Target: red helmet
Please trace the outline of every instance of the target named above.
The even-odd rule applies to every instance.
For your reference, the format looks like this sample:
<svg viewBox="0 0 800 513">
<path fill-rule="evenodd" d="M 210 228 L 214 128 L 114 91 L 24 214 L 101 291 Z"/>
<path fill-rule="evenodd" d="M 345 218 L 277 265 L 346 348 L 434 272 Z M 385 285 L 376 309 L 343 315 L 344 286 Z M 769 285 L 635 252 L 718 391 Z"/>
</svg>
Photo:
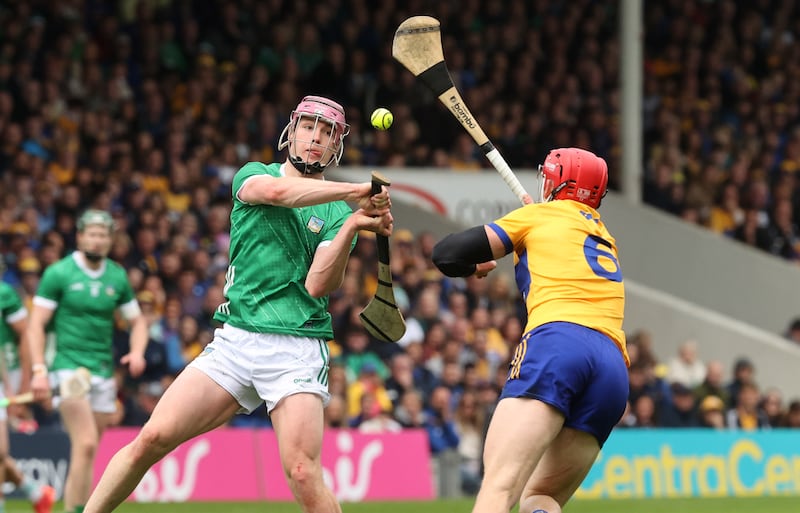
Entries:
<svg viewBox="0 0 800 513">
<path fill-rule="evenodd" d="M 558 148 L 550 151 L 543 164 L 539 166 L 540 176 L 540 201 L 545 202 L 557 199 L 572 199 L 596 209 L 607 192 L 608 176 L 608 169 L 605 160 L 588 151 L 577 148 Z"/>
</svg>

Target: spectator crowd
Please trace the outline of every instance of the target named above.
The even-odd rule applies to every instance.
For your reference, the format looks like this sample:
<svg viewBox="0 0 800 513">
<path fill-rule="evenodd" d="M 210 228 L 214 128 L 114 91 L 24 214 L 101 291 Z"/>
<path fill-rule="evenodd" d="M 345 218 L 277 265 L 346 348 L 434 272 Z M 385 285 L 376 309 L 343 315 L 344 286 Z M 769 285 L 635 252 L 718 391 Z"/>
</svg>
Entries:
<svg viewBox="0 0 800 513">
<path fill-rule="evenodd" d="M 612 188 L 619 184 L 618 2 L 582 0 L 568 2 L 344 0 L 325 2 L 62 0 L 56 2 L 11 0 L 0 6 L 0 248 L 8 266 L 5 278 L 29 304 L 43 269 L 74 249 L 75 219 L 88 206 L 110 211 L 117 223 L 111 257 L 124 266 L 151 327 L 147 374 L 135 383 L 121 375 L 119 424 L 142 425 L 170 381 L 212 339 L 212 313 L 222 301 L 227 261 L 231 179 L 246 161 L 276 162 L 278 137 L 291 109 L 304 94 L 324 94 L 344 103 L 351 128 L 341 164 L 439 167 L 474 172 L 488 165 L 474 143 L 391 56 L 391 33 L 406 16 L 426 13 L 442 22 L 444 51 L 451 74 L 468 105 L 512 167 L 534 167 L 551 147 L 575 145 L 590 149 L 610 162 Z M 797 177 L 800 172 L 800 13 L 792 0 L 688 2 L 645 2 L 644 201 L 682 218 L 786 259 L 800 263 L 800 194 Z M 377 287 L 375 245 L 367 233 L 358 238 L 343 287 L 330 298 L 335 329 L 329 383 L 333 398 L 326 412 L 327 425 L 371 431 L 425 428 L 433 454 L 457 454 L 463 492 L 474 493 L 479 482 L 482 439 L 514 347 L 525 324 L 525 312 L 512 281 L 502 274 L 485 280 L 444 278 L 431 263 L 432 235 L 398 230 L 392 238 L 392 270 L 409 330 L 398 344 L 378 344 L 363 330 L 357 315 Z M 739 428 L 800 427 L 800 400 L 786 401 L 778 390 L 759 390 L 752 364 L 744 358 L 729 373 L 718 361 L 700 362 L 696 343 L 687 342 L 673 361 L 658 362 L 650 333 L 629 334 L 631 396 L 621 427 L 688 427 Z M 391 108 L 396 119 L 390 132 L 370 130 L 365 118 L 377 105 Z M 269 426 L 262 410 L 236 419 L 234 425 Z M 59 423 L 53 411 L 35 411 L 40 426 Z M 124 355 L 127 338 L 121 322 L 116 352 Z"/>
</svg>

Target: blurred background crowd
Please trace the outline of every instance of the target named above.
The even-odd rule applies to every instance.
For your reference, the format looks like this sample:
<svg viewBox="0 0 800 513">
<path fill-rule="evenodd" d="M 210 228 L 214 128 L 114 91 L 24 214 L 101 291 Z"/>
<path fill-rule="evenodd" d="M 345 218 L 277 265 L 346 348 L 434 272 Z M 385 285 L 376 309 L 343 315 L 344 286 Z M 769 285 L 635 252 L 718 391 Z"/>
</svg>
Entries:
<svg viewBox="0 0 800 513">
<path fill-rule="evenodd" d="M 89 206 L 110 211 L 117 223 L 111 258 L 123 264 L 151 325 L 147 376 L 134 383 L 121 376 L 119 424 L 142 425 L 169 381 L 212 339 L 212 312 L 221 301 L 227 257 L 231 178 L 244 161 L 278 161 L 277 139 L 292 109 L 304 94 L 328 95 L 344 104 L 351 127 L 342 165 L 437 167 L 476 172 L 489 166 L 470 138 L 391 56 L 391 34 L 407 15 L 426 13 L 442 22 L 444 51 L 451 74 L 468 105 L 513 168 L 535 168 L 552 146 L 590 147 L 610 162 L 612 188 L 619 186 L 619 39 L 616 1 L 347 0 L 309 1 L 75 0 L 6 0 L 0 8 L 0 248 L 8 266 L 4 277 L 29 302 L 44 268 L 74 249 L 75 217 Z M 645 2 L 645 161 L 643 165 L 643 197 L 648 204 L 785 259 L 800 263 L 800 190 L 800 15 L 792 0 Z M 372 238 L 362 235 L 351 259 L 345 284 L 330 300 L 335 323 L 330 384 L 333 399 L 326 413 L 328 425 L 376 431 L 418 427 L 428 429 L 433 454 L 458 453 L 464 491 L 477 487 L 483 432 L 526 317 L 513 283 L 501 275 L 485 280 L 446 280 L 431 264 L 432 235 L 399 230 L 392 239 L 394 274 L 409 330 L 398 345 L 379 345 L 363 331 L 356 315 L 375 289 L 376 263 Z M 800 425 L 800 400 L 759 388 L 752 364 L 743 357 L 732 370 L 702 359 L 702 342 L 687 341 L 672 361 L 658 362 L 652 349 L 658 334 L 629 333 L 632 361 L 630 407 L 620 427 L 695 426 L 750 429 Z M 396 121 L 389 132 L 370 129 L 366 115 L 379 105 L 392 109 Z M 236 419 L 235 425 L 269 425 L 265 412 Z M 36 411 L 39 425 L 59 425 L 53 412 Z M 121 355 L 128 341 L 121 324 L 116 349 Z M 787 333 L 800 343 L 800 320 Z"/>
</svg>

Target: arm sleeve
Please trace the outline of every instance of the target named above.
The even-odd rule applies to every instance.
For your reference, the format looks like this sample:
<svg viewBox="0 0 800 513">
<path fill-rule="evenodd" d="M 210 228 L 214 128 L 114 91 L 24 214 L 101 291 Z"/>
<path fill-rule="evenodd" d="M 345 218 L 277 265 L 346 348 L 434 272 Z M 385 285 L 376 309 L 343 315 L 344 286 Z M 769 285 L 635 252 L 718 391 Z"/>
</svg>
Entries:
<svg viewBox="0 0 800 513">
<path fill-rule="evenodd" d="M 240 201 L 238 197 L 239 190 L 246 181 L 252 177 L 267 174 L 274 176 L 273 173 L 269 173 L 269 167 L 262 163 L 258 162 L 249 162 L 240 168 L 234 176 L 231 186 L 232 188 L 232 197 L 234 201 Z"/>
<path fill-rule="evenodd" d="M 14 290 L 9 287 L 3 287 L 0 291 L 0 313 L 3 319 L 6 323 L 11 324 L 27 316 L 27 311 L 22 302 L 19 295 Z"/>
<path fill-rule="evenodd" d="M 342 202 L 331 203 L 331 211 L 336 214 L 334 219 L 330 222 L 326 222 L 323 228 L 322 241 L 319 246 L 321 247 L 329 245 L 333 240 L 341 229 L 347 219 L 352 215 L 352 211 L 346 203 Z M 350 246 L 350 251 L 354 250 L 358 236 L 357 234 L 352 240 Z"/>
<path fill-rule="evenodd" d="M 484 226 L 480 225 L 457 233 L 448 235 L 434 246 L 432 259 L 437 268 L 445 275 L 451 277 L 465 277 L 474 274 L 476 268 L 476 264 L 493 260 L 492 250 Z"/>
<path fill-rule="evenodd" d="M 36 292 L 35 296 L 43 298 L 57 304 L 60 302 L 62 290 L 60 277 L 55 266 L 50 266 L 45 270 L 43 274 Z"/>
</svg>

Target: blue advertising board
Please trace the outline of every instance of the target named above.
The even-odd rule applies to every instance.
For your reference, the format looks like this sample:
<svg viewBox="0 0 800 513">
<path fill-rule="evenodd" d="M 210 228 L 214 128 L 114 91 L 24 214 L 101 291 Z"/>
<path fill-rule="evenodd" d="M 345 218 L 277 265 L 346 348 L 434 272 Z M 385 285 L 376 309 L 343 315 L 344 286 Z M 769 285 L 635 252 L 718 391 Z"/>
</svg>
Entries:
<svg viewBox="0 0 800 513">
<path fill-rule="evenodd" d="M 576 494 L 576 498 L 712 497 L 735 496 L 800 495 L 800 430 L 783 429 L 754 431 L 687 429 L 618 429 L 613 432 L 581 487 Z"/>
<path fill-rule="evenodd" d="M 63 490 L 69 464 L 70 446 L 68 436 L 64 432 L 56 430 L 43 430 L 30 435 L 18 433 L 10 433 L 10 454 L 16 460 L 18 468 L 29 479 L 37 483 L 48 484 L 54 487 L 58 498 L 63 497 Z M 12 498 L 22 498 L 21 494 L 7 482 L 3 488 Z"/>
</svg>

